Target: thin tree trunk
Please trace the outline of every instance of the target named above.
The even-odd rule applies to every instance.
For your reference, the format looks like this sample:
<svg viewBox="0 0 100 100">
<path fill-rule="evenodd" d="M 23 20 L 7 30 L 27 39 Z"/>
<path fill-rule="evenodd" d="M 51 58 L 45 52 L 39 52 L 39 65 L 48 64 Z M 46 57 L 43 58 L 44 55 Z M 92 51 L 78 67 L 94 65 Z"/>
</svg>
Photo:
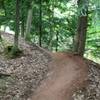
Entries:
<svg viewBox="0 0 100 100">
<path fill-rule="evenodd" d="M 24 19 L 22 19 L 21 26 L 21 36 L 24 37 L 24 29 L 25 31 L 24 23 Z"/>
<path fill-rule="evenodd" d="M 1 31 L 0 33 L 0 43 L 2 39 L 1 35 Z"/>
<path fill-rule="evenodd" d="M 51 51 L 52 49 L 52 41 L 54 34 L 54 23 L 55 25 L 54 20 L 54 9 L 55 1 L 53 1 L 52 6 L 52 12 L 51 10 L 52 13 L 49 21 L 51 21 L 48 23 L 52 23 L 50 25 L 50 38 L 48 43 L 48 47 L 49 47 Z"/>
<path fill-rule="evenodd" d="M 16 0 L 16 13 L 15 26 L 15 30 L 14 43 L 14 48 L 17 48 L 18 50 L 18 42 L 19 30 L 19 11 L 20 7 L 19 4 L 19 0 Z"/>
<path fill-rule="evenodd" d="M 58 44 L 59 39 L 58 35 L 59 37 L 59 32 L 57 30 L 56 37 L 56 53 L 58 50 Z"/>
<path fill-rule="evenodd" d="M 32 14 L 33 10 L 32 7 L 28 10 L 27 23 L 26 21 L 26 26 L 25 39 L 28 40 L 30 39 L 30 34 L 31 28 L 32 18 Z"/>
<path fill-rule="evenodd" d="M 7 18 L 6 19 L 7 15 L 7 14 L 5 5 L 4 0 L 2 0 L 2 7 L 4 10 L 5 14 L 4 18 L 5 17 L 6 20 Z M 4 33 L 6 29 L 6 23 L 4 26 Z"/>
<path fill-rule="evenodd" d="M 20 25 L 21 29 L 21 36 L 24 37 L 25 33 L 24 35 L 25 29 L 25 22 L 24 9 L 24 2 L 25 1 L 21 0 L 21 27 Z"/>
<path fill-rule="evenodd" d="M 39 46 L 42 46 L 42 0 L 40 0 L 40 6 L 39 19 Z"/>
</svg>

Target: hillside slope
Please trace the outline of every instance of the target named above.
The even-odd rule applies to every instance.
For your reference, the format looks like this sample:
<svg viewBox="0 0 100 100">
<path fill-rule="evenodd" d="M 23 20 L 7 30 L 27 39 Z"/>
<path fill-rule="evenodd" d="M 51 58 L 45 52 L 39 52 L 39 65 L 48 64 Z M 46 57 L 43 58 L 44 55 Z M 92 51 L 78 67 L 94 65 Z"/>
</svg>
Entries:
<svg viewBox="0 0 100 100">
<path fill-rule="evenodd" d="M 72 100 L 70 99 L 79 100 L 99 100 L 100 98 L 100 65 L 86 59 L 84 59 L 84 60 L 76 55 L 70 54 L 60 53 L 54 54 L 47 51 L 42 48 L 39 47 L 34 44 L 30 44 L 25 42 L 24 40 L 20 38 L 20 47 L 23 51 L 24 52 L 22 56 L 15 59 L 6 59 L 2 52 L 3 50 L 3 46 L 0 47 L 0 100 L 49 100 Z M 5 44 L 9 44 L 10 46 L 13 42 L 13 36 L 5 33 L 2 33 L 2 37 L 7 40 Z M 85 81 L 87 80 L 88 85 L 83 85 L 85 79 Z M 76 88 L 80 88 L 81 86 L 81 89 L 77 89 L 77 91 L 76 92 Z M 84 66 L 83 69 L 81 69 L 83 65 Z M 73 88 L 71 89 L 74 85 L 75 89 Z M 53 98 L 51 98 L 51 97 L 53 93 Z M 73 97 L 70 96 L 73 94 Z M 40 99 L 37 98 L 40 97 Z"/>
</svg>

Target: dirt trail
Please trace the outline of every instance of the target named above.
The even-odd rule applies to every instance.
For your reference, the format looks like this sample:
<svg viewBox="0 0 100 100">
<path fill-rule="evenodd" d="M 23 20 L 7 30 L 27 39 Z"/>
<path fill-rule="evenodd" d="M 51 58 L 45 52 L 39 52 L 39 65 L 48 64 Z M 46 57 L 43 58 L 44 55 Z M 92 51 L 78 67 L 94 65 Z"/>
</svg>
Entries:
<svg viewBox="0 0 100 100">
<path fill-rule="evenodd" d="M 87 78 L 87 67 L 82 58 L 76 55 L 76 56 L 71 54 L 61 53 L 54 53 L 53 55 L 52 53 L 53 60 L 49 65 L 51 69 L 51 70 L 48 74 L 48 78 L 42 82 L 40 87 L 38 88 L 36 92 L 32 98 L 32 100 L 73 100 L 72 97 L 72 95 L 75 90 L 84 86 L 86 82 Z"/>
</svg>

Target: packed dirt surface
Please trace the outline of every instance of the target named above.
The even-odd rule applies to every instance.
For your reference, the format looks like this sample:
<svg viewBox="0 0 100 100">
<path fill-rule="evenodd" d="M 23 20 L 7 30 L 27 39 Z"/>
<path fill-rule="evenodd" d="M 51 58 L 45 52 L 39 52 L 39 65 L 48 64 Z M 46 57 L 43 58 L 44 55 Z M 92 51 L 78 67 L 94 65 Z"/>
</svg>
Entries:
<svg viewBox="0 0 100 100">
<path fill-rule="evenodd" d="M 38 88 L 36 92 L 32 98 L 32 100 L 73 100 L 72 97 L 73 92 L 77 91 L 76 90 L 81 88 L 85 86 L 87 82 L 88 72 L 88 67 L 82 58 L 78 56 L 73 54 L 63 53 L 52 53 L 53 60 L 52 61 L 49 65 L 51 69 L 51 70 L 48 74 L 48 78 L 42 82 L 40 87 Z"/>
</svg>

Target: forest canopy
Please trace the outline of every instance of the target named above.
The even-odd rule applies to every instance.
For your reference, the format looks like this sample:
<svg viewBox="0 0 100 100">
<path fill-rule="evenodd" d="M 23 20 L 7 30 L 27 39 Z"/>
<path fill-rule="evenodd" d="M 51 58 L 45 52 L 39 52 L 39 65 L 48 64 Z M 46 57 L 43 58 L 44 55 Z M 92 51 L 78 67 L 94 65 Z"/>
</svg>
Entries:
<svg viewBox="0 0 100 100">
<path fill-rule="evenodd" d="M 76 44 L 75 43 L 75 35 L 76 37 L 80 37 L 82 38 L 77 40 L 84 41 L 82 46 L 83 51 L 82 52 L 84 52 L 84 56 L 95 61 L 99 63 L 100 59 L 100 0 L 0 0 L 0 30 L 11 33 L 16 33 L 15 35 L 15 39 L 14 43 L 16 44 L 15 48 L 18 44 L 17 37 L 17 35 L 20 35 L 29 41 L 40 45 L 41 47 L 46 48 L 52 51 L 76 51 L 81 52 L 81 51 L 76 48 L 80 45 Z M 83 35 L 78 35 L 81 34 Z M 85 47 L 84 45 L 85 42 Z"/>
</svg>

